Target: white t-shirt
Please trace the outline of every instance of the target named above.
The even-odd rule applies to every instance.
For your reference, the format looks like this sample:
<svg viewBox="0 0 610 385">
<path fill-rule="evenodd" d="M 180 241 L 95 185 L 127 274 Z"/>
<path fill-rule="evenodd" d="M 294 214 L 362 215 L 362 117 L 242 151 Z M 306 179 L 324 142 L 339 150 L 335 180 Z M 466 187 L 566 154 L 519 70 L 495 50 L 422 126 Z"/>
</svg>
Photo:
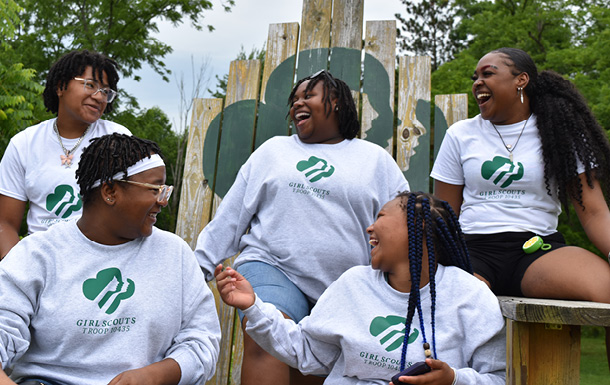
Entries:
<svg viewBox="0 0 610 385">
<path fill-rule="evenodd" d="M 509 154 L 498 133 L 490 122 L 478 115 L 473 118 L 460 121 L 451 126 L 445 136 L 432 170 L 431 175 L 434 179 L 453 185 L 464 185 L 463 202 L 460 215 L 460 223 L 464 232 L 468 234 L 488 234 L 500 232 L 532 232 L 542 235 L 548 235 L 556 231 L 561 205 L 557 197 L 556 189 L 552 187 L 552 196 L 547 193 L 544 176 L 544 167 L 541 144 L 536 123 L 536 116 L 532 115 L 524 129 L 524 121 L 509 125 L 495 125 L 505 143 L 513 146 L 513 163 L 510 162 Z M 585 170 L 579 165 L 579 174 Z M 523 133 L 515 146 L 517 140 L 523 128 Z"/>
<path fill-rule="evenodd" d="M 56 133 L 53 128 L 53 124 L 56 119 L 51 119 L 28 128 L 14 136 L 11 140 L 0 162 L 0 194 L 22 201 L 31 202 L 27 218 L 28 230 L 30 234 L 39 231 L 47 230 L 50 226 L 56 223 L 80 217 L 82 210 L 82 203 L 75 175 L 83 149 L 88 146 L 91 139 L 115 132 L 131 135 L 128 129 L 121 125 L 101 119 L 93 123 L 75 152 L 71 167 L 67 168 L 62 164 L 60 156 L 64 154 Z M 72 139 L 61 138 L 66 149 L 71 149 L 78 143 L 78 138 Z"/>
</svg>

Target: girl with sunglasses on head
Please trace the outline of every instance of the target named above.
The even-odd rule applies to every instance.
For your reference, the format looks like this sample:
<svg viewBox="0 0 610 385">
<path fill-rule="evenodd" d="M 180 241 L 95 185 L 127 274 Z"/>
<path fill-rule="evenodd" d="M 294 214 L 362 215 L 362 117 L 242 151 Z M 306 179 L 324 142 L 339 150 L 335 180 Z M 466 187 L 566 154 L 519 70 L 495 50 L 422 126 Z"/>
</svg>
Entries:
<svg viewBox="0 0 610 385">
<path fill-rule="evenodd" d="M 0 264 L 0 361 L 2 369 L 12 369 L 9 380 L 0 369 L 0 384 L 33 383 L 70 385 L 173 384 L 203 384 L 213 376 L 219 354 L 220 328 L 213 296 L 189 246 L 178 235 L 154 228 L 157 215 L 168 202 L 173 188 L 164 185 L 166 170 L 157 145 L 153 142 L 131 136 L 116 133 L 94 139 L 83 152 L 76 175 L 83 201 L 83 215 L 77 220 L 59 223 L 48 230 L 30 235 L 18 243 Z"/>
<path fill-rule="evenodd" d="M 450 206 L 430 195 L 419 193 L 401 193 L 381 209 L 376 220 L 367 230 L 372 247 L 370 265 L 353 267 L 346 272 L 323 293 L 309 315 L 298 323 L 285 319 L 274 305 L 262 300 L 243 276 L 229 267 L 217 266 L 215 273 L 219 292 L 223 301 L 242 310 L 247 318 L 246 333 L 274 356 L 306 373 L 327 375 L 325 385 L 349 384 L 386 385 L 394 378 L 395 383 L 448 385 L 485 384 L 505 385 L 505 341 L 504 322 L 497 299 L 486 286 L 472 275 L 466 247 L 457 219 Z M 424 367 L 424 373 L 417 376 L 397 374 L 410 367 Z"/>
<path fill-rule="evenodd" d="M 29 234 L 47 229 L 53 224 L 80 216 L 82 212 L 82 203 L 79 196 L 74 174 L 84 146 L 90 139 L 114 132 L 131 134 L 126 128 L 118 124 L 99 119 L 103 113 L 112 111 L 119 77 L 115 61 L 99 53 L 84 50 L 70 52 L 59 59 L 50 69 L 43 94 L 45 107 L 48 111 L 57 114 L 57 118 L 51 119 L 30 127 L 19 133 L 12 138 L 0 162 L 0 259 L 19 241 L 19 232 L 24 214 L 28 205 L 27 224 Z"/>
<path fill-rule="evenodd" d="M 610 303 L 610 267 L 605 259 L 579 247 L 567 246 L 562 234 L 556 230 L 561 209 L 572 205 L 589 239 L 606 256 L 610 251 L 610 212 L 604 196 L 610 189 L 610 145 L 605 132 L 574 85 L 557 73 L 549 70 L 538 73 L 535 63 L 525 51 L 513 48 L 501 48 L 488 53 L 480 59 L 474 72 L 472 90 L 481 114 L 454 124 L 445 136 L 431 174 L 435 180 L 435 194 L 451 203 L 458 215 L 466 236 L 475 274 L 487 283 L 496 295 L 581 300 Z M 610 333 L 606 330 L 606 346 L 610 366 Z"/>
<path fill-rule="evenodd" d="M 212 280 L 215 267 L 224 260 L 240 252 L 235 263 L 236 269 L 253 283 L 255 292 L 266 301 L 274 303 L 286 317 L 298 321 L 308 314 L 322 292 L 345 271 L 353 266 L 369 264 L 369 258 L 366 229 L 382 206 L 400 191 L 408 189 L 408 184 L 393 158 L 380 146 L 355 138 L 360 129 L 356 108 L 349 87 L 326 71 L 322 71 L 297 82 L 288 99 L 290 117 L 296 130 L 295 135 L 274 137 L 261 145 L 241 168 L 233 185 L 221 203 L 214 218 L 203 230 L 199 236 L 195 252 L 208 280 Z M 304 377 L 267 353 L 245 333 L 241 381 L 243 385 L 281 385 L 305 383 L 321 383 L 323 379 L 311 376 Z"/>
</svg>

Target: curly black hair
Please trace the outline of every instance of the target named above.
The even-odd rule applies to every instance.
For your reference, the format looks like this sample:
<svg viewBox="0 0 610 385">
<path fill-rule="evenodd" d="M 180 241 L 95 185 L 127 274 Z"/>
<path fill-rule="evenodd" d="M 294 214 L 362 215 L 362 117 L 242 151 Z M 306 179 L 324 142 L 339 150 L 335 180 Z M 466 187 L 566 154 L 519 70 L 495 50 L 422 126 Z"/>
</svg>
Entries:
<svg viewBox="0 0 610 385">
<path fill-rule="evenodd" d="M 339 133 L 346 139 L 352 139 L 356 137 L 360 130 L 360 125 L 355 103 L 349 87 L 346 83 L 339 79 L 332 76 L 330 72 L 323 70 L 312 75 L 299 80 L 292 90 L 288 99 L 288 106 L 292 107 L 294 97 L 299 86 L 305 81 L 309 81 L 304 92 L 310 92 L 318 82 L 323 82 L 324 98 L 326 117 L 330 116 L 332 106 L 331 102 L 335 98 L 337 102 L 337 114 L 339 126 Z"/>
<path fill-rule="evenodd" d="M 70 80 L 83 74 L 88 66 L 92 67 L 94 79 L 100 82 L 103 78 L 103 73 L 106 73 L 108 80 L 108 84 L 111 89 L 117 90 L 117 84 L 119 80 L 118 65 L 114 60 L 109 58 L 102 54 L 86 50 L 76 50 L 66 54 L 53 64 L 47 75 L 46 84 L 43 93 L 44 105 L 48 111 L 57 114 L 59 106 L 59 99 L 57 93 L 58 89 L 65 90 Z M 113 101 L 106 106 L 105 112 L 111 112 L 113 109 Z"/>
<path fill-rule="evenodd" d="M 587 185 L 593 188 L 593 179 L 598 180 L 604 192 L 610 191 L 610 144 L 604 130 L 598 122 L 583 97 L 573 84 L 556 72 L 548 70 L 538 73 L 536 65 L 528 54 L 520 49 L 504 47 L 493 51 L 505 55 L 512 63 L 514 76 L 524 72 L 528 74 L 530 79 L 524 90 L 529 98 L 531 111 L 537 116 L 537 125 L 542 145 L 546 189 L 550 196 L 555 188 L 561 203 L 566 210 L 572 198 L 584 208 L 582 197 L 583 186 L 578 176 L 578 162 L 584 167 Z"/>
<path fill-rule="evenodd" d="M 84 149 L 79 162 L 79 166 L 75 174 L 80 188 L 81 199 L 85 205 L 92 200 L 92 191 L 98 187 L 92 187 L 97 180 L 103 183 L 113 184 L 113 176 L 119 173 L 124 173 L 123 179 L 128 178 L 127 169 L 142 159 L 146 157 L 150 158 L 152 154 L 157 154 L 162 155 L 159 147 L 155 142 L 133 136 L 117 133 L 113 133 L 92 139 L 89 145 Z"/>
</svg>

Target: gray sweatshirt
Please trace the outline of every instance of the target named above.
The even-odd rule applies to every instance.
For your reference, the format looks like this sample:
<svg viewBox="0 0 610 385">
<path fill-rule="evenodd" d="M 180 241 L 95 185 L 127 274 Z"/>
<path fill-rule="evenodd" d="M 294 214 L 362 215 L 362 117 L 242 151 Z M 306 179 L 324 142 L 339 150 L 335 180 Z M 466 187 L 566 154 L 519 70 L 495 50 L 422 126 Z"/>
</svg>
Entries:
<svg viewBox="0 0 610 385">
<path fill-rule="evenodd" d="M 112 246 L 92 242 L 81 233 L 74 220 L 52 226 L 49 230 L 28 236 L 18 243 L 0 264 L 0 359 L 3 368 L 12 367 L 12 379 L 35 376 L 66 384 L 83 385 L 106 384 L 121 372 L 142 367 L 172 357 L 180 366 L 182 375 L 180 384 L 202 384 L 214 374 L 219 351 L 220 329 L 213 296 L 188 245 L 176 235 L 154 228 L 151 236 Z"/>
<path fill-rule="evenodd" d="M 328 375 L 324 385 L 368 385 L 372 384 L 387 385 L 393 375 L 399 372 L 409 294 L 396 291 L 385 280 L 382 273 L 367 266 L 357 266 L 347 271 L 324 292 L 310 314 L 299 323 L 286 319 L 270 304 L 264 303 L 257 297 L 255 304 L 243 312 L 247 318 L 246 332 L 262 347 L 277 358 L 305 373 Z M 505 385 L 505 341 L 504 322 L 497 299 L 484 283 L 459 268 L 439 266 L 436 275 L 436 347 L 438 358 L 457 370 L 457 385 L 473 384 Z M 412 324 L 406 360 L 406 367 L 424 359 L 423 340 L 416 311 Z M 432 327 L 430 321 L 430 291 L 428 285 L 421 289 L 421 300 L 427 340 L 432 346 Z"/>
<path fill-rule="evenodd" d="M 408 190 L 409 185 L 392 157 L 378 145 L 359 139 L 345 140 L 336 144 L 305 144 L 295 135 L 289 137 L 274 137 L 259 147 L 241 168 L 233 185 L 221 203 L 214 218 L 200 233 L 195 253 L 209 281 L 215 266 L 240 251 L 234 267 L 246 261 L 261 261 L 277 267 L 314 302 L 328 286 L 350 267 L 369 264 L 370 250 L 366 228 L 374 222 L 376 214 L 385 203 L 394 198 L 399 191 Z"/>
</svg>

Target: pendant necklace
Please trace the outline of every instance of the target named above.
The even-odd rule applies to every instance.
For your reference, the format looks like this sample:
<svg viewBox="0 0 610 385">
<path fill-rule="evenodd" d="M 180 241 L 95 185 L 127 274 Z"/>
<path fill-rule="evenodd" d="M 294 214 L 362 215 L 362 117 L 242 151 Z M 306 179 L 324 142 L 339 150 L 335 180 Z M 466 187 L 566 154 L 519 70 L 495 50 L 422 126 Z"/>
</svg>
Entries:
<svg viewBox="0 0 610 385">
<path fill-rule="evenodd" d="M 495 124 L 491 123 L 509 154 L 509 158 L 511 163 L 513 163 L 513 152 L 517 145 L 523 133 L 528 121 L 531 116 L 531 113 L 526 120 L 520 133 L 516 141 L 513 145 L 510 144 L 506 144 L 506 143 L 503 138 L 499 131 L 496 127 Z"/>
<path fill-rule="evenodd" d="M 66 168 L 70 168 L 73 162 L 72 161 L 74 156 L 73 153 L 79 146 L 83 140 L 89 130 L 90 126 L 87 127 L 83 134 L 78 140 L 72 149 L 68 150 L 64 145 L 57 126 L 57 118 L 54 122 L 54 130 L 57 135 L 60 144 L 65 155 L 60 155 L 61 163 Z"/>
</svg>

